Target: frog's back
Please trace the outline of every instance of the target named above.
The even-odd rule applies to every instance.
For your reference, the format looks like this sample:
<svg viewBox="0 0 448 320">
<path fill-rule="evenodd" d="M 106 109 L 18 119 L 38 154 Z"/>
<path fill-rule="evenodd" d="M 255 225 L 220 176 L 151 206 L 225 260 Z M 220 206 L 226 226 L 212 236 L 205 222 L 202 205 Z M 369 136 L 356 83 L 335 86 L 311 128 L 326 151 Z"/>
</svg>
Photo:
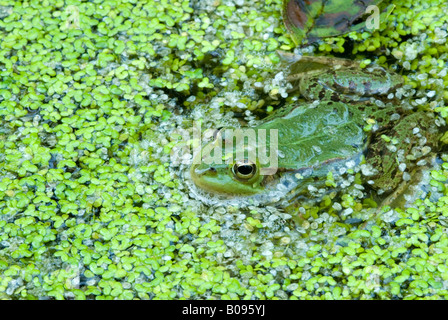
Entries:
<svg viewBox="0 0 448 320">
<path fill-rule="evenodd" d="M 266 118 L 264 123 L 257 129 L 278 129 L 279 169 L 297 170 L 314 167 L 339 160 L 349 159 L 361 154 L 365 150 L 367 142 L 367 135 L 363 129 L 366 123 L 360 110 L 341 102 L 328 101 L 315 106 L 304 103 L 296 105 Z"/>
</svg>

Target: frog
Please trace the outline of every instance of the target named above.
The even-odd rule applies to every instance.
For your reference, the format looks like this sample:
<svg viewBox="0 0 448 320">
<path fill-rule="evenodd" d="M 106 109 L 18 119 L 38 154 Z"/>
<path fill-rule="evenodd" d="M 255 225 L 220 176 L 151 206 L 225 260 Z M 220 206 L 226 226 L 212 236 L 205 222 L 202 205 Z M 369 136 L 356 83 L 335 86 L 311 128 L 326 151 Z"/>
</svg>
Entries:
<svg viewBox="0 0 448 320">
<path fill-rule="evenodd" d="M 290 99 L 288 103 L 275 111 L 250 129 L 257 134 L 256 144 L 239 132 L 245 128 L 230 128 L 220 129 L 214 140 L 205 145 L 202 150 L 215 150 L 218 156 L 212 158 L 201 151 L 197 154 L 188 172 L 194 194 L 207 204 L 221 204 L 226 203 L 240 206 L 257 205 L 281 205 L 306 196 L 310 190 L 324 187 L 330 174 L 338 177 L 349 169 L 362 163 L 371 168 L 367 183 L 369 187 L 382 193 L 391 193 L 403 180 L 403 167 L 410 172 L 416 168 L 414 155 L 423 148 L 431 150 L 437 147 L 438 131 L 434 126 L 433 115 L 427 111 L 414 111 L 409 107 L 403 106 L 392 94 L 404 84 L 402 76 L 377 65 L 360 66 L 362 62 L 341 58 L 318 56 L 303 56 L 290 59 L 286 78 L 290 85 L 289 94 L 298 99 Z M 274 144 L 269 156 L 274 155 L 275 165 L 266 161 L 266 156 L 260 156 Z M 237 141 L 235 130 L 244 138 Z M 276 134 L 265 136 L 268 131 Z"/>
</svg>

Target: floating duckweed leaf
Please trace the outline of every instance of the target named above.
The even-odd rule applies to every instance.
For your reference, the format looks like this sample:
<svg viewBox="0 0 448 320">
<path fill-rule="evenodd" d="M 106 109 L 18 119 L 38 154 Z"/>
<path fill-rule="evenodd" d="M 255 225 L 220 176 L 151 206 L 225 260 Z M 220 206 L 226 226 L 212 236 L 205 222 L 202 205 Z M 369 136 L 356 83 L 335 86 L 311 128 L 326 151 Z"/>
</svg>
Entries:
<svg viewBox="0 0 448 320">
<path fill-rule="evenodd" d="M 366 19 L 362 19 L 365 14 L 367 18 L 371 13 L 366 13 L 366 9 L 371 5 L 377 5 L 383 1 L 379 0 L 343 0 L 283 0 L 283 19 L 286 27 L 291 34 L 293 39 L 297 44 L 301 43 L 302 39 L 307 38 L 311 43 L 320 38 L 335 36 L 362 29 L 365 25 Z"/>
</svg>

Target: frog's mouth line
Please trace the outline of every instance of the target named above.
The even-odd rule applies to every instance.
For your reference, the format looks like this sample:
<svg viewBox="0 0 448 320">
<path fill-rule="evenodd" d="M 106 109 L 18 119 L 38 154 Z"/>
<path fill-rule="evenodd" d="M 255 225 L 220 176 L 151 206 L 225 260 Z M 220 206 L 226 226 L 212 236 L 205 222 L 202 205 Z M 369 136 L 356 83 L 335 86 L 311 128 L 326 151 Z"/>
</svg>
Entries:
<svg viewBox="0 0 448 320">
<path fill-rule="evenodd" d="M 251 189 L 248 185 L 244 185 L 240 190 L 231 190 L 234 192 L 229 192 L 224 188 L 219 188 L 221 181 L 208 183 L 200 178 L 204 175 L 209 172 L 216 173 L 216 169 L 212 167 L 208 167 L 200 169 L 194 164 L 190 167 L 189 174 L 190 178 L 196 186 L 200 189 L 204 190 L 204 193 L 208 193 L 214 196 L 218 194 L 220 198 L 226 199 L 242 197 L 249 197 L 258 194 L 260 190 L 258 189 Z M 225 185 L 227 176 L 224 176 L 224 180 L 221 183 Z M 214 191 L 207 191 L 207 189 L 211 189 Z M 231 175 L 230 168 L 228 174 Z M 235 177 L 232 179 L 236 179 Z"/>
<path fill-rule="evenodd" d="M 223 206 L 229 205 L 237 207 L 259 206 L 277 203 L 282 200 L 286 194 L 284 191 L 278 190 L 266 190 L 266 192 L 258 193 L 250 195 L 226 194 L 215 193 L 209 192 L 203 189 L 195 183 L 195 179 L 191 175 L 190 170 L 186 170 L 182 176 L 188 190 L 191 198 L 198 200 L 209 206 Z"/>
<path fill-rule="evenodd" d="M 250 194 L 244 194 L 220 193 L 206 190 L 209 186 L 205 184 L 199 179 L 192 176 L 191 171 L 195 169 L 192 165 L 188 170 L 184 170 L 183 180 L 190 192 L 191 197 L 200 201 L 207 205 L 215 206 L 224 205 L 231 205 L 241 207 L 264 205 L 281 205 L 289 202 L 296 197 L 302 197 L 310 185 L 318 187 L 325 184 L 325 178 L 330 170 L 332 171 L 335 179 L 339 176 L 338 172 L 341 166 L 345 166 L 348 161 L 353 161 L 355 166 L 359 164 L 364 150 L 361 151 L 344 161 L 340 158 L 334 158 L 323 162 L 318 165 L 307 168 L 295 169 L 279 169 L 274 175 L 266 176 L 260 185 L 262 188 L 261 192 Z M 296 174 L 300 174 L 303 178 L 297 178 Z M 315 177 L 321 177 L 317 182 Z"/>
</svg>

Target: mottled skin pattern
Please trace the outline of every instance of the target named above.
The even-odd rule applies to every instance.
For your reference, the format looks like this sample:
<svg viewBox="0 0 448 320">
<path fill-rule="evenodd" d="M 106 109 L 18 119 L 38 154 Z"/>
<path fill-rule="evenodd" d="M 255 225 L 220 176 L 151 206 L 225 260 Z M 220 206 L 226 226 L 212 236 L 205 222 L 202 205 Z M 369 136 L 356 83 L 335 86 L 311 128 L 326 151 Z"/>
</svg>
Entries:
<svg viewBox="0 0 448 320">
<path fill-rule="evenodd" d="M 306 38 L 311 42 L 321 38 L 341 35 L 353 31 L 359 30 L 365 27 L 366 9 L 369 5 L 379 5 L 383 0 L 291 0 L 284 0 L 282 13 L 284 22 L 286 27 L 291 34 L 296 44 L 300 43 L 302 39 Z"/>
<path fill-rule="evenodd" d="M 401 161 L 411 172 L 416 165 L 414 160 L 406 157 L 415 148 L 426 146 L 433 148 L 437 145 L 438 137 L 437 129 L 433 128 L 432 114 L 421 111 L 413 113 L 402 108 L 397 101 L 390 100 L 386 97 L 402 83 L 402 77 L 392 74 L 377 66 L 370 66 L 362 70 L 358 63 L 344 59 L 319 57 L 302 57 L 288 67 L 292 72 L 288 78 L 294 86 L 293 91 L 305 98 L 308 102 L 296 102 L 286 106 L 264 119 L 262 124 L 253 129 L 279 129 L 279 149 L 282 155 L 278 164 L 278 171 L 272 175 L 261 175 L 257 173 L 246 180 L 236 176 L 233 164 L 244 159 L 237 159 L 235 154 L 233 163 L 192 165 L 190 172 L 191 176 L 196 185 L 210 194 L 218 194 L 230 197 L 244 197 L 254 195 L 267 195 L 257 198 L 258 203 L 268 203 L 272 201 L 267 194 L 269 190 L 278 190 L 279 184 L 284 185 L 284 197 L 293 197 L 303 192 L 309 184 L 319 186 L 323 184 L 329 171 L 343 165 L 347 160 L 359 158 L 365 152 L 367 162 L 377 171 L 370 179 L 374 181 L 373 187 L 388 191 L 393 190 L 402 180 L 402 172 L 398 170 L 397 150 L 391 151 L 391 143 L 383 140 L 384 135 L 397 140 L 397 146 L 404 151 Z M 307 173 L 306 179 L 292 181 L 298 174 Z M 375 130 L 364 130 L 368 124 L 373 125 Z M 419 131 L 418 136 L 412 131 L 418 127 Z M 257 168 L 263 166 L 257 161 Z"/>
<path fill-rule="evenodd" d="M 297 90 L 309 100 L 328 100 L 350 102 L 363 100 L 367 100 L 371 97 L 378 97 L 394 91 L 398 87 L 402 85 L 402 80 L 401 76 L 388 72 L 382 68 L 375 66 L 370 67 L 367 71 L 360 72 L 360 67 L 359 62 L 350 60 L 330 57 L 316 57 L 304 56 L 290 67 L 290 74 L 287 79 L 293 86 L 293 90 Z M 281 56 L 284 53 L 279 52 Z"/>
<path fill-rule="evenodd" d="M 392 126 L 386 126 L 376 133 L 376 138 L 370 145 L 366 154 L 366 161 L 377 169 L 377 173 L 370 178 L 375 181 L 375 188 L 380 188 L 386 192 L 390 192 L 395 189 L 402 180 L 402 172 L 398 170 L 397 153 L 387 148 L 384 140 L 380 138 L 382 134 L 386 134 L 390 138 L 396 138 L 399 142 L 398 147 L 404 151 L 404 160 L 403 161 L 406 165 L 406 170 L 412 174 L 418 169 L 413 159 L 408 157 L 412 151 L 417 150 L 423 146 L 430 147 L 433 151 L 437 150 L 440 133 L 434 125 L 433 113 L 421 111 L 409 114 Z M 420 133 L 416 134 L 413 133 L 413 128 L 418 128 Z"/>
</svg>

